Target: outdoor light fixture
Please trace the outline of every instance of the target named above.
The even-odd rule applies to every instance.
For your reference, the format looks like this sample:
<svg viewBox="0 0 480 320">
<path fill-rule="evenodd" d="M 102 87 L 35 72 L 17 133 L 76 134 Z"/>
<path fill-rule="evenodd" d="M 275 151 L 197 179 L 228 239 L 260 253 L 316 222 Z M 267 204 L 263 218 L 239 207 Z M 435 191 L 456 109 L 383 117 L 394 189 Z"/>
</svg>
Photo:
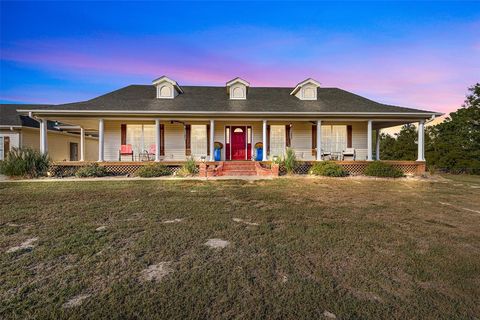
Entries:
<svg viewBox="0 0 480 320">
<path fill-rule="evenodd" d="M 278 156 L 273 156 L 273 158 L 272 158 L 274 162 L 277 162 L 278 158 Z"/>
<path fill-rule="evenodd" d="M 206 162 L 206 156 L 201 156 L 201 162 L 204 163 Z"/>
</svg>

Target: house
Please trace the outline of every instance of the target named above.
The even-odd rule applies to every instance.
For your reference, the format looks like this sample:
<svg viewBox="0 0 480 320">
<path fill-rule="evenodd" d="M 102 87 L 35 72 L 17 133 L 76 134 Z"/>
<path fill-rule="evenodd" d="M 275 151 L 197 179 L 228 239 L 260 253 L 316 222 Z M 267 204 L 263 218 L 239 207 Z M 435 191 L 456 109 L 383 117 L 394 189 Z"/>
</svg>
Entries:
<svg viewBox="0 0 480 320">
<path fill-rule="evenodd" d="M 5 155 L 13 148 L 25 147 L 29 147 L 40 150 L 40 125 L 38 121 L 25 115 L 20 115 L 16 110 L 23 108 L 46 108 L 51 107 L 46 105 L 30 105 L 8 104 L 0 104 L 0 160 L 3 160 Z M 57 123 L 53 121 L 48 121 L 47 128 L 47 134 L 49 145 L 48 153 L 53 161 L 66 161 L 79 160 L 79 153 L 80 135 L 79 129 L 69 126 L 61 126 Z M 93 136 L 97 133 L 93 132 L 85 136 L 85 153 L 84 160 L 96 160 L 98 156 L 98 138 Z"/>
<path fill-rule="evenodd" d="M 94 131 L 98 133 L 98 161 L 104 165 L 140 165 L 150 161 L 169 163 L 180 163 L 190 157 L 208 164 L 214 169 L 228 166 L 231 161 L 267 162 L 284 155 L 286 148 L 293 148 L 298 160 L 307 162 L 329 160 L 338 161 L 353 168 L 366 165 L 370 160 L 380 159 L 378 139 L 374 147 L 374 134 L 377 138 L 383 128 L 410 123 L 419 123 L 418 162 L 400 162 L 395 165 L 409 167 L 412 171 L 424 170 L 424 123 L 441 113 L 379 103 L 341 89 L 323 87 L 318 81 L 309 78 L 291 87 L 255 87 L 240 77 L 229 81 L 223 86 L 182 86 L 173 79 L 163 76 L 154 80 L 151 85 L 131 85 L 87 101 L 49 106 L 20 106 L 16 109 L 23 115 L 34 117 L 40 121 L 40 133 L 47 130 L 46 121 L 55 121 L 80 128 L 80 140 L 84 139 L 85 132 Z M 45 153 L 50 143 L 43 134 L 39 139 L 40 149 Z M 220 151 L 214 152 L 215 144 L 224 146 Z M 87 159 L 87 155 L 81 155 L 80 159 Z M 245 162 L 244 168 L 250 166 Z"/>
</svg>

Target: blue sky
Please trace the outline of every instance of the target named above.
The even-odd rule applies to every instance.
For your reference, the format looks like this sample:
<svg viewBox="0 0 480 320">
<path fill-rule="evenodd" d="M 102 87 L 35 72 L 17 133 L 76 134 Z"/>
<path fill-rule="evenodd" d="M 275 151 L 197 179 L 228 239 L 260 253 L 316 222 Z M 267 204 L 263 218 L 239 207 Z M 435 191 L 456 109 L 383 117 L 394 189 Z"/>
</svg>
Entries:
<svg viewBox="0 0 480 320">
<path fill-rule="evenodd" d="M 341 2 L 337 3 L 321 2 L 213 2 L 153 2 L 0 2 L 0 101 L 18 103 L 62 103 L 88 99 L 132 83 L 148 84 L 156 77 L 166 74 L 181 84 L 220 85 L 237 76 L 243 77 L 254 86 L 293 86 L 305 78 L 312 77 L 328 87 L 340 87 L 382 102 L 451 112 L 462 103 L 467 87 L 480 80 L 480 2 Z"/>
</svg>

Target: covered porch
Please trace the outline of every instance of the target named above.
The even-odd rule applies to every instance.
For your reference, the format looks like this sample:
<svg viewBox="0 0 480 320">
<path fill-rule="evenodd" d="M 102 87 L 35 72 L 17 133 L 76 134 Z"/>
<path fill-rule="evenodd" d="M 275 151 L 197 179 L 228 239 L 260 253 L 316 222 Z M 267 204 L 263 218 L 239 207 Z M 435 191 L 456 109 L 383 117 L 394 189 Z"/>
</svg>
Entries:
<svg viewBox="0 0 480 320">
<path fill-rule="evenodd" d="M 98 134 L 98 163 L 116 174 L 131 174 L 141 166 L 154 162 L 160 162 L 176 171 L 189 157 L 195 159 L 199 166 L 203 164 L 213 169 L 222 167 L 224 162 L 242 161 L 257 162 L 262 166 L 268 167 L 276 160 L 284 156 L 288 147 L 294 150 L 299 165 L 295 173 L 305 174 L 316 161 L 330 160 L 339 163 L 351 174 L 361 174 L 370 161 L 381 160 L 379 137 L 382 129 L 402 124 L 418 122 L 418 157 L 416 161 L 388 161 L 395 167 L 407 174 L 422 174 L 425 170 L 424 147 L 424 120 L 412 119 L 388 119 L 384 118 L 362 119 L 323 118 L 319 119 L 229 119 L 221 118 L 209 119 L 187 118 L 76 118 L 56 117 L 56 120 L 80 127 L 80 161 L 74 162 L 65 161 L 54 164 L 68 171 L 86 164 L 83 143 L 86 131 L 96 130 Z M 41 151 L 48 152 L 48 142 L 41 133 L 40 137 Z"/>
<path fill-rule="evenodd" d="M 292 120 L 278 119 L 158 119 L 138 119 L 134 118 L 122 119 L 108 118 L 70 119 L 57 117 L 56 120 L 78 126 L 80 139 L 79 161 L 85 161 L 85 131 L 98 131 L 98 162 L 182 162 L 192 157 L 198 161 L 271 161 L 284 156 L 287 148 L 293 149 L 298 161 L 364 161 L 381 160 L 379 136 L 383 128 L 414 122 L 418 123 L 418 161 L 424 161 L 424 120 L 404 119 L 296 119 Z M 46 133 L 46 119 L 40 119 L 40 152 L 48 152 L 48 141 Z"/>
</svg>

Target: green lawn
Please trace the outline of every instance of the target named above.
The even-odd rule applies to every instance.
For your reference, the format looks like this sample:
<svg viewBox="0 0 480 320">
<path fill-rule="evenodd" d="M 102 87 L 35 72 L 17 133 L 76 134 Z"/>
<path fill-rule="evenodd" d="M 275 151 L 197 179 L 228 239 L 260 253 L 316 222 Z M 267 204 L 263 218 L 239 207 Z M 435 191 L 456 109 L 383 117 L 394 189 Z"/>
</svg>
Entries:
<svg viewBox="0 0 480 320">
<path fill-rule="evenodd" d="M 447 177 L 436 181 L 342 179 L 281 179 L 261 181 L 119 181 L 0 183 L 0 318 L 77 319 L 109 318 L 240 319 L 323 319 L 325 310 L 342 319 L 472 319 L 480 315 L 480 178 Z M 146 281 L 145 268 L 164 267 L 164 278 Z M 212 249 L 204 243 L 213 238 L 229 241 L 230 245 L 222 249 Z M 30 248 L 7 252 L 11 248 L 33 238 Z"/>
</svg>

